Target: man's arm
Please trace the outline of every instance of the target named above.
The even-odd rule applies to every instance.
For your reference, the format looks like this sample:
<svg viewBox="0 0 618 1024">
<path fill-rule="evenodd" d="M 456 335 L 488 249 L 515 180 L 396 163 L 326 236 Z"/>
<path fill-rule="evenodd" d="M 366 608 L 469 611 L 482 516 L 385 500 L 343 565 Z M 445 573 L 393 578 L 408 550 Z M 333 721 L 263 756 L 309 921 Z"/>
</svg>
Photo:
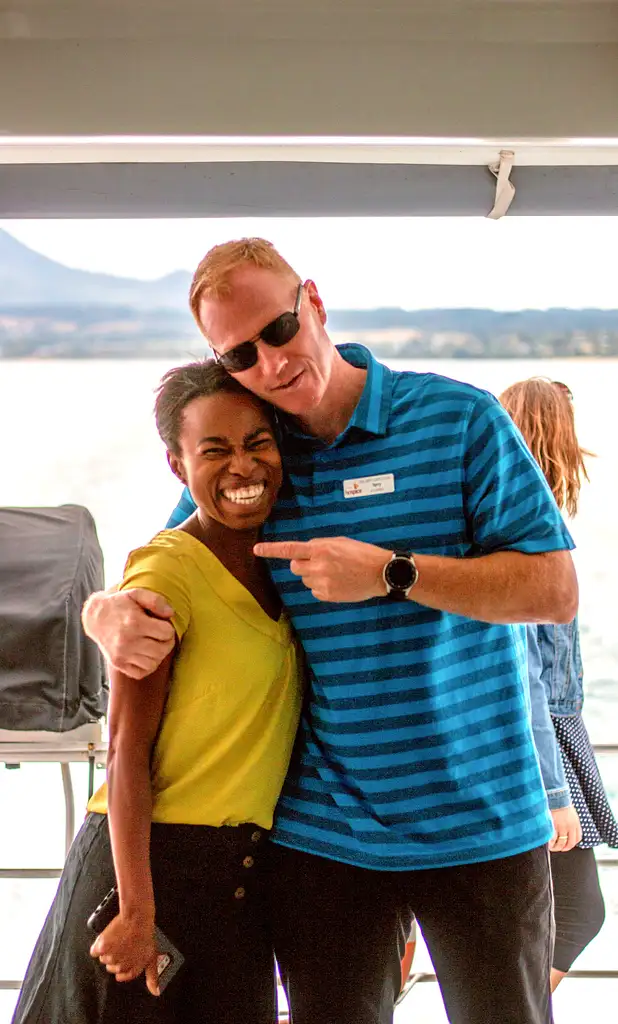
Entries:
<svg viewBox="0 0 618 1024">
<path fill-rule="evenodd" d="M 89 597 L 82 611 L 82 624 L 87 635 L 96 642 L 112 668 L 132 679 L 141 679 L 155 671 L 174 647 L 176 635 L 170 619 L 175 612 L 161 595 L 141 587 L 118 592 L 114 590 L 94 593 Z"/>
<path fill-rule="evenodd" d="M 578 604 L 578 585 L 572 558 L 569 551 L 555 551 L 537 554 L 527 554 L 515 551 L 505 551 L 467 559 L 423 555 L 415 556 L 420 578 L 408 597 L 423 605 L 486 622 L 503 623 L 570 622 L 576 615 Z"/>
<path fill-rule="evenodd" d="M 555 551 L 528 555 L 517 551 L 503 551 L 473 558 L 461 558 L 415 554 L 419 577 L 408 598 L 427 607 L 491 623 L 569 622 L 576 616 L 579 587 L 569 551 Z M 385 596 L 387 590 L 381 573 L 392 552 L 371 544 L 341 537 L 300 542 L 289 541 L 256 544 L 254 552 L 261 557 L 289 559 L 291 571 L 302 578 L 304 583 L 319 600 L 333 602 L 356 602 Z"/>
<path fill-rule="evenodd" d="M 82 624 L 87 635 L 97 644 L 112 667 L 130 678 L 141 679 L 154 671 L 173 648 L 175 641 L 175 631 L 168 621 L 175 612 L 162 597 L 151 591 L 138 587 L 118 593 L 113 586 L 106 591 L 93 593 L 85 604 L 82 613 Z M 188 490 L 185 486 L 178 504 L 168 520 L 167 528 L 173 528 L 182 524 L 197 508 Z"/>
<path fill-rule="evenodd" d="M 475 550 L 488 553 L 472 557 L 455 557 L 414 553 L 419 576 L 408 598 L 427 607 L 491 623 L 569 622 L 576 616 L 579 588 L 569 550 L 573 545 L 545 479 L 514 424 L 493 396 L 475 391 L 461 428 L 463 483 L 462 500 L 467 529 L 465 541 Z M 256 555 L 289 559 L 291 571 L 299 576 L 318 600 L 341 602 L 361 601 L 386 595 L 382 571 L 392 552 L 377 546 L 342 537 L 301 542 L 262 543 L 255 546 Z"/>
</svg>

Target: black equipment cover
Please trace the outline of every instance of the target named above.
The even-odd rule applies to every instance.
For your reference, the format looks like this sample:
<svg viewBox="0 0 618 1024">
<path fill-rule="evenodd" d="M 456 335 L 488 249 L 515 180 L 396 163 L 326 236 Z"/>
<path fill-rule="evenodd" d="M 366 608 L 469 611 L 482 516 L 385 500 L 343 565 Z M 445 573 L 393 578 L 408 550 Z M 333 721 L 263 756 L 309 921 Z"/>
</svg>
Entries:
<svg viewBox="0 0 618 1024">
<path fill-rule="evenodd" d="M 82 606 L 92 591 L 103 589 L 103 559 L 92 515 L 82 506 L 65 505 L 55 508 L 0 508 L 0 729 L 64 732 L 101 718 L 106 713 L 108 692 L 104 660 L 96 645 L 84 634 L 80 618 Z"/>
</svg>

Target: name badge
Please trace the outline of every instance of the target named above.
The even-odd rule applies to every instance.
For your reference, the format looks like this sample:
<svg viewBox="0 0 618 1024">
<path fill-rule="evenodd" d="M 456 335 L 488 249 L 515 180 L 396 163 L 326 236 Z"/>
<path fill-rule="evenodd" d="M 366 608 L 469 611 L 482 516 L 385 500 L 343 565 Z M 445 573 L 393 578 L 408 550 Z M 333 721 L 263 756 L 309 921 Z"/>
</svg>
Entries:
<svg viewBox="0 0 618 1024">
<path fill-rule="evenodd" d="M 391 493 L 395 491 L 394 474 L 390 473 L 348 480 L 344 480 L 343 485 L 345 499 L 350 498 L 380 494 Z"/>
</svg>

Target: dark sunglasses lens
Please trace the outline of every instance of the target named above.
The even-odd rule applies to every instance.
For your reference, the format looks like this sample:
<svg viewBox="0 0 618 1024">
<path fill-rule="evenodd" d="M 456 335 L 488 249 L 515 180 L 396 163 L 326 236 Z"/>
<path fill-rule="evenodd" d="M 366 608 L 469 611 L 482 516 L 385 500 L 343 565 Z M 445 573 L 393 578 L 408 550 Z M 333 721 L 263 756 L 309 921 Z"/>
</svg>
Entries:
<svg viewBox="0 0 618 1024">
<path fill-rule="evenodd" d="M 264 328 L 260 333 L 260 337 L 269 345 L 273 347 L 280 347 L 286 344 L 298 333 L 300 326 L 298 317 L 292 312 L 285 312 L 278 317 Z"/>
<path fill-rule="evenodd" d="M 255 342 L 246 342 L 234 348 L 227 353 L 218 355 L 219 361 L 226 371 L 230 373 L 237 373 L 242 372 L 254 366 L 257 361 L 257 348 Z"/>
<path fill-rule="evenodd" d="M 298 316 L 293 312 L 285 312 L 265 327 L 260 333 L 260 338 L 271 347 L 280 347 L 288 343 L 298 333 L 300 326 Z M 240 373 L 254 366 L 258 360 L 256 342 L 250 341 L 240 344 L 226 353 L 218 355 L 219 363 L 230 373 Z"/>
</svg>

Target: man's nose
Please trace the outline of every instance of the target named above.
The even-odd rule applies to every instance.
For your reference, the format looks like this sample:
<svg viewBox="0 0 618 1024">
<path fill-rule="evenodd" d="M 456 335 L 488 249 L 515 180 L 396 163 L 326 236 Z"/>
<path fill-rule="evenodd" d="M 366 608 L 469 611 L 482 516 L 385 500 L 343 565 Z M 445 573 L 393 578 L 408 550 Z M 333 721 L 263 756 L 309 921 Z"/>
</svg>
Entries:
<svg viewBox="0 0 618 1024">
<path fill-rule="evenodd" d="M 268 379 L 270 377 L 279 378 L 288 363 L 288 358 L 284 347 L 280 348 L 269 346 L 261 341 L 258 345 L 258 364 L 263 376 Z"/>
</svg>

